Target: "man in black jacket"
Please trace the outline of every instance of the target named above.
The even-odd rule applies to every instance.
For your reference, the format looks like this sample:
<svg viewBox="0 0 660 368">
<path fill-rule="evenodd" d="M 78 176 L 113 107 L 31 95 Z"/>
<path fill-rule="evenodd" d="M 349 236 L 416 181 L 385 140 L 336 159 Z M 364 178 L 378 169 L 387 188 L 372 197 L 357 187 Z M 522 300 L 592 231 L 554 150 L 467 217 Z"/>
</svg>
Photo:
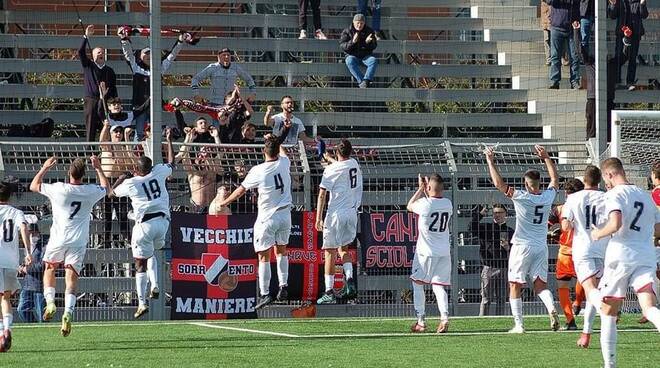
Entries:
<svg viewBox="0 0 660 368">
<path fill-rule="evenodd" d="M 17 310 L 19 316 L 23 322 L 42 322 L 42 312 L 45 305 L 45 301 L 43 293 L 43 280 L 44 263 L 42 262 L 44 241 L 41 236 L 37 223 L 30 223 L 29 229 L 32 247 L 32 263 L 28 266 L 21 266 L 18 273 L 24 276 L 23 283 L 19 299 L 19 304 Z"/>
<path fill-rule="evenodd" d="M 116 76 L 114 70 L 109 66 L 105 64 L 105 50 L 99 47 L 92 49 L 92 59 L 89 59 L 86 50 L 88 46 L 88 38 L 94 34 L 94 25 L 89 25 L 85 30 L 83 41 L 78 51 L 79 58 L 83 68 L 84 86 L 85 90 L 84 99 L 84 117 L 86 128 L 86 141 L 91 142 L 96 140 L 95 136 L 100 127 L 105 114 L 103 109 L 102 98 L 118 97 L 116 86 Z M 101 96 L 100 89 L 107 91 L 105 95 Z"/>
<path fill-rule="evenodd" d="M 470 232 L 478 235 L 480 246 L 480 254 L 482 266 L 481 279 L 481 299 L 479 316 L 489 315 L 489 307 L 492 301 L 496 302 L 498 315 L 503 313 L 505 308 L 507 285 L 508 254 L 510 247 L 510 241 L 515 231 L 506 224 L 507 209 L 501 204 L 493 204 L 493 221 L 484 223 L 480 222 L 488 212 L 487 207 L 478 206 L 477 211 L 472 212 L 472 220 L 470 224 Z"/>
<path fill-rule="evenodd" d="M 356 14 L 353 19 L 352 25 L 342 31 L 340 39 L 340 45 L 342 49 L 347 55 L 345 61 L 350 72 L 359 84 L 359 88 L 367 88 L 373 79 L 376 70 L 377 60 L 373 53 L 377 46 L 376 34 L 371 28 L 365 25 L 365 18 L 363 14 Z M 361 64 L 367 67 L 366 73 L 362 74 L 360 68 Z"/>
<path fill-rule="evenodd" d="M 616 35 L 615 57 L 617 61 L 617 82 L 621 83 L 621 67 L 627 60 L 628 66 L 626 80 L 626 84 L 629 91 L 635 90 L 637 59 L 641 37 L 645 34 L 645 30 L 643 26 L 643 19 L 647 18 L 649 14 L 646 4 L 646 0 L 609 0 L 608 11 L 610 18 L 617 20 L 615 29 Z"/>
</svg>

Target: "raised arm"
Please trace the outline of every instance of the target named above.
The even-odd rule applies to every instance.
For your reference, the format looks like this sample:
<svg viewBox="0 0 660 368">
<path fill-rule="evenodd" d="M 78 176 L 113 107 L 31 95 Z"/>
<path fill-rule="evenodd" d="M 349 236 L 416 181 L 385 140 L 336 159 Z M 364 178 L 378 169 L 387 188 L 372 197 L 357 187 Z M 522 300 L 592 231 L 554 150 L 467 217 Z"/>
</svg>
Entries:
<svg viewBox="0 0 660 368">
<path fill-rule="evenodd" d="M 267 108 L 266 112 L 264 116 L 263 121 L 265 126 L 270 127 L 274 124 L 274 120 L 272 117 L 274 108 L 272 105 L 268 105 Z"/>
<path fill-rule="evenodd" d="M 492 180 L 495 187 L 501 192 L 508 196 L 509 195 L 508 190 L 508 185 L 504 181 L 497 168 L 495 162 L 494 152 L 492 147 L 487 147 L 484 152 L 487 162 L 490 176 Z"/>
<path fill-rule="evenodd" d="M 166 141 L 167 163 L 174 167 L 175 164 L 175 158 L 172 141 L 172 132 L 171 128 L 167 128 L 165 133 Z"/>
<path fill-rule="evenodd" d="M 90 156 L 90 161 L 95 171 L 99 181 L 100 186 L 106 189 L 106 196 L 112 196 L 112 187 L 110 183 L 102 169 L 100 161 L 98 157 L 94 155 Z"/>
<path fill-rule="evenodd" d="M 32 181 L 30 185 L 30 190 L 33 192 L 40 193 L 41 189 L 41 185 L 44 177 L 50 168 L 52 168 L 57 162 L 55 156 L 48 158 L 39 171 L 35 176 Z"/>
<path fill-rule="evenodd" d="M 418 176 L 418 189 L 410 199 L 407 204 L 407 210 L 411 212 L 415 212 L 413 210 L 413 204 L 419 199 L 426 196 L 426 179 L 422 177 L 420 173 Z"/>
<path fill-rule="evenodd" d="M 183 47 L 185 39 L 193 39 L 189 33 L 183 33 L 179 34 L 178 38 L 174 45 L 165 59 L 161 62 L 161 72 L 164 73 L 170 68 L 173 62 L 176 58 L 178 54 Z"/>
<path fill-rule="evenodd" d="M 559 185 L 559 178 L 556 166 L 553 160 L 549 156 L 547 152 L 544 147 L 539 145 L 535 145 L 535 149 L 537 154 L 544 162 L 550 177 L 550 183 L 548 188 L 553 188 L 558 191 Z"/>
<path fill-rule="evenodd" d="M 94 32 L 94 25 L 90 25 L 86 27 L 84 37 L 83 35 L 83 40 L 80 47 L 78 51 L 78 55 L 82 65 L 84 67 L 90 66 L 92 62 L 87 54 L 88 39 Z"/>
</svg>

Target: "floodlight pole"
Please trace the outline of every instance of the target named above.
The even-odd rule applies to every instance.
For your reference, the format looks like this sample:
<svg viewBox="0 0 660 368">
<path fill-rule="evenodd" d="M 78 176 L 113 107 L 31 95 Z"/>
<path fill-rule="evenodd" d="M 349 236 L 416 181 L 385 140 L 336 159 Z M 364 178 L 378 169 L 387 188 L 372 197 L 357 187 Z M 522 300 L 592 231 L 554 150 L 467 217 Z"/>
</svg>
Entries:
<svg viewBox="0 0 660 368">
<path fill-rule="evenodd" d="M 595 103 L 596 105 L 595 110 L 596 134 L 594 151 L 596 164 L 603 159 L 601 155 L 607 148 L 607 87 L 607 41 L 606 37 L 607 27 L 607 17 L 606 13 L 608 1 L 594 1 L 595 11 L 595 55 Z"/>
<path fill-rule="evenodd" d="M 162 123 L 161 50 L 161 41 L 160 32 L 161 28 L 160 7 L 160 0 L 149 0 L 149 12 L 151 35 L 149 43 L 150 51 L 150 67 L 151 71 L 150 80 L 150 94 L 151 98 L 150 109 L 150 116 L 151 134 L 149 138 L 150 154 L 154 164 L 158 164 L 163 162 L 162 153 L 162 131 L 161 127 Z M 165 275 L 167 271 L 167 263 L 165 259 L 165 249 L 155 249 L 154 252 L 158 269 L 157 276 L 158 283 L 161 290 L 159 298 L 151 301 L 150 311 L 149 315 L 151 320 L 164 320 L 166 316 L 165 309 Z"/>
</svg>

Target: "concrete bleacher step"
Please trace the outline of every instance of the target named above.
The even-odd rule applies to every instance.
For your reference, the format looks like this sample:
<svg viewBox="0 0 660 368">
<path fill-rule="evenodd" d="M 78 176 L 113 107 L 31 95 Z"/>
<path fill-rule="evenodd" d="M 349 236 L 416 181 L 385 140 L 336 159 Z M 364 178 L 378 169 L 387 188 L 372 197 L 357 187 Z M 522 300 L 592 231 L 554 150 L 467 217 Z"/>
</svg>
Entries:
<svg viewBox="0 0 660 368">
<path fill-rule="evenodd" d="M 496 19 L 484 19 L 484 29 L 505 29 L 521 31 L 522 30 L 536 30 L 540 29 L 540 24 L 538 18 L 534 17 L 520 18 L 515 19 L 511 17 L 512 18 Z"/>
<path fill-rule="evenodd" d="M 537 7 L 533 6 L 518 6 L 496 5 L 492 6 L 487 5 L 483 6 L 471 6 L 471 18 L 477 18 L 487 20 L 498 20 L 502 19 L 507 20 L 512 20 L 532 18 L 536 17 L 537 13 Z"/>
<path fill-rule="evenodd" d="M 493 7 L 497 6 L 516 7 L 526 7 L 531 5 L 531 0 L 471 0 L 470 3 L 473 6 L 488 6 Z"/>
</svg>

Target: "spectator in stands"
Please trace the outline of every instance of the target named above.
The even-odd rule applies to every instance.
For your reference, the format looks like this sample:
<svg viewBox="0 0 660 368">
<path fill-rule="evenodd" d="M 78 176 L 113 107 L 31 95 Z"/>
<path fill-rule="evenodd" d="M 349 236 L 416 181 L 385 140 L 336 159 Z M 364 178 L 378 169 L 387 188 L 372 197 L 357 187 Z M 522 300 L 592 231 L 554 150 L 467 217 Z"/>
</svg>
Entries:
<svg viewBox="0 0 660 368">
<path fill-rule="evenodd" d="M 149 118 L 150 90 L 150 48 L 139 49 L 135 54 L 132 48 L 127 27 L 119 27 L 117 32 L 121 40 L 122 52 L 132 71 L 132 88 L 133 86 L 132 105 L 133 109 L 139 113 L 135 114 L 136 135 L 138 141 L 142 141 L 144 137 L 144 128 Z M 171 50 L 167 52 L 166 57 L 162 60 L 161 67 L 161 73 L 165 73 L 171 66 L 176 57 L 181 50 L 185 42 L 191 41 L 192 37 L 190 33 L 181 33 Z"/>
<path fill-rule="evenodd" d="M 590 54 L 587 46 L 581 46 L 581 56 L 582 62 L 585 66 L 585 77 L 587 93 L 587 99 L 585 109 L 585 117 L 587 122 L 586 129 L 586 139 L 593 138 L 596 136 L 595 103 L 595 59 Z M 582 31 L 580 37 L 584 37 Z"/>
<path fill-rule="evenodd" d="M 241 130 L 245 123 L 248 122 L 254 112 L 251 105 L 247 101 L 241 97 L 239 87 L 235 86 L 234 90 L 225 96 L 225 105 L 229 108 L 226 113 L 219 115 L 219 129 L 221 142 L 228 144 L 236 144 L 241 143 L 242 138 Z"/>
<path fill-rule="evenodd" d="M 328 39 L 322 30 L 321 19 L 320 4 L 321 0 L 298 0 L 299 8 L 298 18 L 299 22 L 299 26 L 300 32 L 299 39 L 307 39 L 307 12 L 308 6 L 311 6 L 313 17 L 314 27 L 315 31 L 314 36 L 317 39 L 324 40 Z"/>
<path fill-rule="evenodd" d="M 543 34 L 544 49 L 546 61 L 546 66 L 551 65 L 551 55 L 550 50 L 551 46 L 550 41 L 550 5 L 541 0 L 541 9 L 540 24 Z"/>
<path fill-rule="evenodd" d="M 118 143 L 130 141 L 128 129 L 120 125 L 111 125 L 106 118 L 99 138 L 101 151 L 100 157 L 101 167 L 106 177 L 111 180 L 116 179 L 125 172 L 132 170 L 136 162 L 133 153 L 132 146 L 128 144 L 124 145 Z M 127 215 L 129 208 L 128 198 L 106 197 L 102 200 L 104 231 L 101 238 L 103 248 L 109 248 L 113 247 L 112 242 L 128 241 L 129 237 L 129 225 Z M 113 236 L 113 210 L 115 215 L 116 220 L 119 224 L 120 232 L 117 236 Z M 114 247 L 121 247 L 121 244 L 115 244 Z M 104 143 L 114 143 L 112 144 L 102 144 Z"/>
<path fill-rule="evenodd" d="M 37 223 L 30 223 L 28 227 L 32 246 L 32 262 L 29 266 L 22 265 L 19 269 L 19 275 L 23 275 L 23 282 L 19 298 L 19 302 L 17 310 L 19 316 L 23 322 L 42 322 L 42 312 L 45 305 L 45 301 L 43 293 L 43 277 L 44 265 L 42 261 L 43 255 L 44 240 L 42 240 L 41 234 Z"/>
<path fill-rule="evenodd" d="M 194 147 L 192 150 L 189 144 L 193 142 L 197 132 L 191 128 L 186 135 L 184 142 L 179 151 L 176 157 L 186 172 L 191 194 L 190 199 L 190 212 L 195 213 L 207 213 L 209 205 L 216 195 L 216 176 L 223 172 L 219 153 L 211 146 Z"/>
<path fill-rule="evenodd" d="M 568 41 L 569 49 L 570 77 L 571 89 L 580 89 L 578 45 L 576 45 L 573 36 L 573 28 L 579 28 L 579 0 L 543 0 L 551 6 L 550 16 L 551 20 L 551 63 L 549 76 L 550 82 L 549 89 L 559 89 L 559 84 L 561 80 L 561 57 L 564 53 L 565 42 Z"/>
<path fill-rule="evenodd" d="M 581 47 L 585 48 L 588 53 L 589 51 L 591 32 L 594 23 L 595 17 L 595 11 L 594 0 L 580 0 L 580 19 Z"/>
<path fill-rule="evenodd" d="M 175 97 L 172 104 L 174 111 L 178 130 L 187 135 L 190 130 L 194 130 L 194 134 L 192 143 L 212 143 L 219 144 L 221 143 L 218 129 L 210 125 L 206 117 L 202 116 L 198 116 L 193 127 L 188 126 L 183 115 L 177 106 L 181 106 L 181 104 L 177 102 Z"/>
<path fill-rule="evenodd" d="M 381 0 L 358 0 L 358 4 L 357 7 L 358 13 L 362 14 L 366 16 L 369 12 L 368 11 L 368 4 L 371 3 L 370 10 L 372 17 L 372 28 L 376 34 L 376 39 L 380 41 L 383 37 L 380 26 L 381 16 Z"/>
<path fill-rule="evenodd" d="M 507 209 L 501 204 L 494 204 L 492 210 L 494 219 L 485 223 L 480 222 L 488 213 L 488 206 L 478 206 L 476 211 L 472 212 L 472 220 L 469 227 L 471 233 L 476 233 L 479 239 L 481 261 L 482 265 L 481 278 L 481 291 L 480 316 L 488 315 L 491 302 L 495 301 L 498 314 L 504 312 L 507 295 L 507 278 L 508 256 L 514 230 L 506 224 Z"/>
<path fill-rule="evenodd" d="M 130 111 L 123 111 L 123 109 L 120 98 L 116 97 L 112 97 L 107 100 L 106 104 L 108 109 L 108 113 L 107 120 L 110 126 L 120 126 L 124 128 L 124 132 L 127 142 L 133 131 L 134 123 L 134 117 L 137 113 L 141 113 L 136 110 Z"/>
<path fill-rule="evenodd" d="M 615 56 L 617 59 L 617 83 L 621 83 L 621 67 L 627 60 L 628 66 L 626 80 L 626 84 L 629 91 L 635 90 L 637 59 L 641 37 L 645 34 L 645 30 L 643 26 L 643 19 L 647 18 L 649 14 L 646 4 L 646 0 L 609 0 L 608 10 L 610 18 L 617 20 L 615 30 L 616 34 L 615 47 Z"/>
<path fill-rule="evenodd" d="M 376 36 L 373 30 L 369 27 L 365 25 L 365 18 L 363 14 L 356 14 L 353 19 L 352 25 L 341 32 L 340 45 L 342 49 L 347 55 L 345 61 L 350 72 L 356 80 L 360 88 L 368 88 L 374 77 L 377 64 L 377 58 L 372 54 L 377 46 Z M 363 75 L 360 69 L 361 65 L 367 66 L 366 73 Z"/>
<path fill-rule="evenodd" d="M 247 123 L 243 125 L 242 130 L 242 135 L 241 144 L 255 144 L 256 132 L 256 126 L 251 123 Z"/>
<path fill-rule="evenodd" d="M 273 116 L 273 111 L 274 107 L 268 104 L 266 113 L 264 116 L 264 125 L 273 128 L 273 134 L 279 137 L 284 137 L 283 145 L 297 144 L 298 140 L 301 140 L 306 143 L 312 143 L 314 140 L 306 135 L 305 128 L 301 120 L 297 117 L 293 115 L 294 107 L 294 102 L 291 96 L 286 95 L 281 100 L 281 104 L 282 112 Z M 286 135 L 283 134 L 288 127 L 289 129 Z"/>
<path fill-rule="evenodd" d="M 100 127 L 105 115 L 102 100 L 111 97 L 117 97 L 116 80 L 116 76 L 114 70 L 109 66 L 105 64 L 105 49 L 97 47 L 92 50 L 92 59 L 88 58 L 86 49 L 89 47 L 89 39 L 94 33 L 94 26 L 90 25 L 86 27 L 82 43 L 78 53 L 83 69 L 83 75 L 85 92 L 84 97 L 84 116 L 86 128 L 86 141 L 91 142 L 96 140 L 96 134 Z M 101 88 L 108 92 L 102 96 L 101 92 Z"/>
<path fill-rule="evenodd" d="M 252 104 L 256 96 L 256 85 L 251 75 L 246 72 L 238 65 L 231 62 L 231 49 L 224 48 L 218 52 L 218 62 L 210 64 L 196 75 L 192 79 L 191 87 L 195 96 L 194 100 L 199 103 L 203 103 L 204 99 L 199 94 L 200 83 L 209 77 L 211 81 L 210 105 L 218 106 L 223 104 L 225 96 L 234 89 L 238 79 L 241 78 L 247 85 L 249 89 L 249 95 L 245 96 L 248 103 Z M 214 125 L 218 125 L 218 121 L 214 121 Z"/>
</svg>

